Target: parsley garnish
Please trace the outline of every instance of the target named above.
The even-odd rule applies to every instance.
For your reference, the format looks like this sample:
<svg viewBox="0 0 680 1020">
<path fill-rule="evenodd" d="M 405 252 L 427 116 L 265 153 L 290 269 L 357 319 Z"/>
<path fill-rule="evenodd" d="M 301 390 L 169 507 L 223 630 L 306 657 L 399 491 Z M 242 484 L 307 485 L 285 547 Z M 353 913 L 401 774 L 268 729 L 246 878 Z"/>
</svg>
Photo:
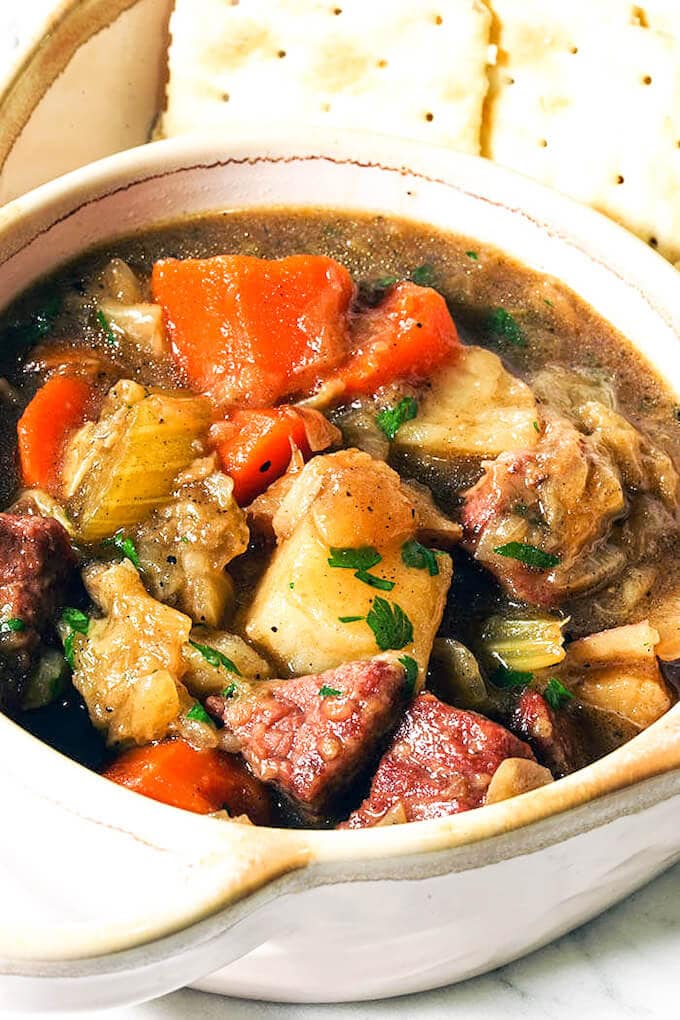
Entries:
<svg viewBox="0 0 680 1020">
<path fill-rule="evenodd" d="M 229 699 L 233 697 L 237 690 L 237 685 L 234 681 L 226 686 L 222 691 L 222 695 L 225 699 Z"/>
<path fill-rule="evenodd" d="M 373 546 L 362 546 L 357 548 L 347 547 L 331 547 L 330 551 L 331 555 L 328 559 L 328 565 L 332 567 L 361 571 L 365 571 L 381 562 L 382 557 Z"/>
<path fill-rule="evenodd" d="M 380 596 L 376 596 L 372 606 L 366 617 L 366 621 L 373 631 L 378 646 L 383 652 L 392 649 L 399 650 L 413 641 L 413 625 L 401 607 L 397 604 L 388 602 Z"/>
<path fill-rule="evenodd" d="M 295 583 L 296 582 L 293 581 L 289 582 L 288 586 L 290 590 L 294 590 L 295 588 Z"/>
<path fill-rule="evenodd" d="M 406 655 L 398 659 L 399 663 L 404 667 L 405 673 L 405 684 L 408 698 L 412 697 L 414 693 L 418 674 L 418 665 L 415 659 L 410 656 Z"/>
<path fill-rule="evenodd" d="M 494 552 L 507 558 L 515 559 L 530 567 L 542 570 L 550 569 L 560 563 L 560 557 L 529 544 L 515 541 L 511 541 L 501 546 L 494 548 Z"/>
<path fill-rule="evenodd" d="M 96 314 L 97 320 L 105 335 L 106 341 L 112 346 L 118 347 L 118 341 L 111 327 L 109 322 L 103 312 L 99 309 Z"/>
<path fill-rule="evenodd" d="M 540 433 L 540 428 L 539 424 L 537 420 L 535 420 L 532 422 L 534 430 L 538 433 Z"/>
<path fill-rule="evenodd" d="M 432 265 L 428 264 L 423 264 L 423 265 L 416 267 L 412 272 L 410 277 L 412 282 L 420 286 L 427 287 L 433 287 L 435 279 L 434 269 Z"/>
<path fill-rule="evenodd" d="M 554 710 L 558 710 L 564 706 L 569 700 L 573 699 L 574 695 L 561 681 L 556 678 L 551 678 L 548 683 L 544 691 L 544 697 L 549 706 Z"/>
<path fill-rule="evenodd" d="M 26 629 L 26 624 L 19 618 L 10 618 L 0 622 L 0 632 L 4 633 L 11 632 L 19 632 Z"/>
<path fill-rule="evenodd" d="M 22 345 L 31 346 L 50 332 L 59 313 L 61 306 L 60 296 L 54 294 L 47 299 L 42 309 L 33 314 L 27 322 L 13 324 L 8 331 L 11 340 Z"/>
<path fill-rule="evenodd" d="M 340 696 L 343 692 L 330 686 L 323 684 L 319 689 L 319 696 L 323 698 Z"/>
<path fill-rule="evenodd" d="M 136 548 L 132 539 L 125 536 L 123 531 L 119 530 L 110 538 L 104 540 L 102 545 L 113 546 L 120 555 L 122 559 L 127 559 L 131 561 L 135 567 L 139 569 L 140 563 Z"/>
<path fill-rule="evenodd" d="M 430 549 L 415 540 L 406 541 L 402 546 L 401 557 L 405 565 L 418 569 L 427 569 L 430 576 L 438 576 L 439 570 L 435 553 Z"/>
<path fill-rule="evenodd" d="M 504 340 L 515 346 L 522 347 L 526 346 L 526 341 L 521 329 L 513 315 L 503 308 L 499 307 L 491 310 L 488 314 L 484 323 L 485 327 L 495 338 Z"/>
<path fill-rule="evenodd" d="M 210 646 L 204 645 L 190 639 L 189 644 L 198 651 L 209 664 L 216 668 L 224 667 L 229 671 L 239 676 L 241 675 L 240 671 L 232 660 L 218 650 Z"/>
<path fill-rule="evenodd" d="M 532 682 L 533 678 L 533 673 L 510 669 L 502 665 L 496 669 L 491 678 L 494 685 L 499 688 L 504 689 L 519 686 L 526 686 Z"/>
<path fill-rule="evenodd" d="M 367 571 L 360 570 L 355 572 L 354 576 L 361 581 L 374 588 L 379 590 L 390 591 L 395 587 L 395 582 L 382 578 L 370 573 Z"/>
<path fill-rule="evenodd" d="M 477 252 L 473 251 L 466 251 L 466 256 L 475 261 L 477 261 L 479 256 Z"/>
<path fill-rule="evenodd" d="M 186 714 L 186 718 L 196 721 L 212 724 L 212 719 L 203 706 L 197 701 Z"/>
<path fill-rule="evenodd" d="M 180 536 L 180 541 L 183 543 L 188 544 L 189 542 L 189 538 L 185 536 Z"/>
<path fill-rule="evenodd" d="M 86 614 L 75 608 L 69 607 L 65 607 L 62 612 L 61 619 L 64 624 L 69 627 L 69 631 L 64 638 L 63 643 L 64 658 L 73 671 L 75 667 L 74 652 L 74 641 L 75 633 L 87 634 L 89 629 L 90 619 Z"/>
<path fill-rule="evenodd" d="M 398 278 L 395 276 L 389 275 L 376 279 L 376 286 L 382 289 L 386 289 L 394 285 L 398 282 Z"/>
<path fill-rule="evenodd" d="M 394 440 L 398 431 L 405 422 L 415 419 L 418 413 L 418 404 L 414 397 L 407 396 L 402 398 L 396 406 L 385 408 L 377 413 L 375 420 L 378 426 L 390 441 Z"/>
<path fill-rule="evenodd" d="M 344 623 L 350 623 L 360 621 L 365 619 L 365 617 L 357 615 L 346 616 L 338 617 L 339 622 Z"/>
</svg>

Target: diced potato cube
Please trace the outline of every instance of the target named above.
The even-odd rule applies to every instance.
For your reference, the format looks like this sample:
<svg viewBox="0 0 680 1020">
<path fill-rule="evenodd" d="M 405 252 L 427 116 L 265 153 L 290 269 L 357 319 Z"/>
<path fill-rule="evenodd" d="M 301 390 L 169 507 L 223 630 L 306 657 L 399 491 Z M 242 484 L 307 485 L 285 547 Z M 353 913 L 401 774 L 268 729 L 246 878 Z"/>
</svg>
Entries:
<svg viewBox="0 0 680 1020">
<path fill-rule="evenodd" d="M 525 793 L 553 782 L 553 777 L 549 770 L 535 762 L 522 758 L 506 758 L 501 763 L 492 777 L 486 795 L 485 804 L 493 804 Z"/>
</svg>

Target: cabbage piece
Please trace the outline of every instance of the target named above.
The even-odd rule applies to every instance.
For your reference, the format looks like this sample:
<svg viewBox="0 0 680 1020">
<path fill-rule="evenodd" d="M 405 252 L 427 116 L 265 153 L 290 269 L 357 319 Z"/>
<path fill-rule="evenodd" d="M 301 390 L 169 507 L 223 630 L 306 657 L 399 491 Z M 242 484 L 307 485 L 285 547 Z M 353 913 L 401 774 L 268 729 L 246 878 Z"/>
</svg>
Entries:
<svg viewBox="0 0 680 1020">
<path fill-rule="evenodd" d="M 396 447 L 413 448 L 442 457 L 494 457 L 503 452 L 534 449 L 537 441 L 537 405 L 531 389 L 523 382 L 509 373 L 495 354 L 478 347 L 464 347 L 453 362 L 439 369 L 419 400 L 417 417 L 401 426 L 395 438 Z"/>
<path fill-rule="evenodd" d="M 136 530 L 134 539 L 146 586 L 153 596 L 189 615 L 194 622 L 216 627 L 221 623 L 233 598 L 233 584 L 225 569 L 229 562 L 248 548 L 249 534 L 245 515 L 233 498 L 233 480 L 216 468 L 216 457 L 212 456 L 198 460 L 178 476 L 172 499 L 155 510 Z"/>
<path fill-rule="evenodd" d="M 512 617 L 494 615 L 485 622 L 482 628 L 480 643 L 481 651 L 489 662 L 499 664 L 509 669 L 526 672 L 533 672 L 556 665 L 565 659 L 563 628 L 568 621 L 564 618 L 550 616 Z"/>
<path fill-rule="evenodd" d="M 69 513 L 75 523 L 80 541 L 93 542 L 109 537 L 121 528 L 128 529 L 169 498 L 175 476 L 195 458 L 209 426 L 211 411 L 208 399 L 183 392 L 167 392 L 150 390 L 124 379 L 110 390 L 98 421 L 85 424 L 68 443 L 64 458 L 63 483 L 69 502 Z"/>
<path fill-rule="evenodd" d="M 440 699 L 457 707 L 486 714 L 493 706 L 476 658 L 466 646 L 452 638 L 438 638 L 434 641 L 430 664 L 430 673 L 428 685 Z"/>
<path fill-rule="evenodd" d="M 646 620 L 593 634 L 574 642 L 569 647 L 559 676 L 570 688 L 577 699 L 585 705 L 613 713 L 641 729 L 651 724 L 668 710 L 672 703 L 671 693 L 661 674 L 655 652 L 659 639 L 659 633 Z"/>
<path fill-rule="evenodd" d="M 164 738 L 176 718 L 192 704 L 181 680 L 186 668 L 183 652 L 191 631 L 191 620 L 186 616 L 154 600 L 145 590 L 137 572 L 129 560 L 109 566 L 98 565 L 87 570 L 84 579 L 90 596 L 103 613 L 103 618 L 90 620 L 87 634 L 76 632 L 71 635 L 74 668 L 73 683 L 84 698 L 93 725 L 104 733 L 109 744 L 143 744 Z"/>
<path fill-rule="evenodd" d="M 124 304 L 118 301 L 104 300 L 99 303 L 99 308 L 115 338 L 119 336 L 134 344 L 137 350 L 155 359 L 163 358 L 167 352 L 162 306 L 157 304 L 140 302 L 133 304 Z"/>
<path fill-rule="evenodd" d="M 262 680 L 271 678 L 272 672 L 268 662 L 260 655 L 242 638 L 236 634 L 204 628 L 197 628 L 192 631 L 190 644 L 184 647 L 186 670 L 184 681 L 194 696 L 203 698 L 212 694 L 220 694 L 233 685 L 235 690 L 241 687 L 249 680 Z M 236 667 L 237 673 L 230 667 Z"/>
</svg>

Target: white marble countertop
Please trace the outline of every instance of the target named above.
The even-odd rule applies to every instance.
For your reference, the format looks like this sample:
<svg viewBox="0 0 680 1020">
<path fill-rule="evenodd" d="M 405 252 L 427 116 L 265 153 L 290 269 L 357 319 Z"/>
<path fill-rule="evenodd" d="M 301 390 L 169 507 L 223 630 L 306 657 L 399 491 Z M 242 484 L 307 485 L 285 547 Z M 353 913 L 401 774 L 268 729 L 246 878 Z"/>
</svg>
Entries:
<svg viewBox="0 0 680 1020">
<path fill-rule="evenodd" d="M 332 1006 L 303 1006 L 270 1004 L 230 1000 L 188 990 L 180 991 L 152 1003 L 108 1012 L 110 1020 L 216 1020 L 227 1016 L 232 1020 L 281 1020 L 292 1017 L 318 1017 L 328 1020 L 363 1017 L 386 1018 L 402 1017 L 439 1018 L 461 1017 L 467 1020 L 497 1020 L 510 1017 L 519 1020 L 578 1020 L 671 1017 L 678 1015 L 678 993 L 680 989 L 680 864 L 635 895 L 596 920 L 539 952 L 490 974 L 452 987 L 395 1000 Z M 22 0 L 21 4 L 0 0 L 0 66 L 9 59 L 43 16 L 56 4 L 56 0 Z M 34 1020 L 50 1014 L 20 1014 Z"/>
</svg>

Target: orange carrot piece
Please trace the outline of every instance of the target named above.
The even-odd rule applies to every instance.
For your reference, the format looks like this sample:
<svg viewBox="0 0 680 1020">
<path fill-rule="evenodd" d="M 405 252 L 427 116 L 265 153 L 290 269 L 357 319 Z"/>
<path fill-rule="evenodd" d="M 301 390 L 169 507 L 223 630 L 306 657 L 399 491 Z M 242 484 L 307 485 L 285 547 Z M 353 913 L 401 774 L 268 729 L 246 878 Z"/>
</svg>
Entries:
<svg viewBox="0 0 680 1020">
<path fill-rule="evenodd" d="M 403 378 L 424 378 L 439 364 L 454 353 L 460 346 L 458 334 L 443 297 L 433 289 L 418 286 L 409 282 L 402 282 L 392 288 L 380 305 L 357 316 L 353 331 L 353 354 L 338 374 L 343 383 L 347 395 L 372 393 L 381 386 Z"/>
<path fill-rule="evenodd" d="M 58 374 L 51 377 L 37 392 L 26 408 L 17 425 L 19 453 L 22 473 L 25 486 L 43 488 L 52 495 L 59 495 L 58 479 L 61 456 L 67 437 L 86 420 L 88 408 L 93 396 L 93 388 L 87 380 L 79 376 Z"/>
<path fill-rule="evenodd" d="M 320 378 L 336 368 L 346 358 L 348 343 L 347 312 L 355 289 L 345 268 L 326 256 L 298 255 L 276 260 L 234 255 L 223 255 L 201 260 L 162 259 L 153 266 L 152 287 L 154 300 L 162 305 L 174 357 L 186 373 L 192 388 L 212 396 L 217 402 L 252 407 L 273 405 L 289 395 L 309 392 Z"/>
<path fill-rule="evenodd" d="M 106 778 L 155 800 L 196 813 L 205 814 L 226 808 L 234 816 L 245 814 L 256 824 L 268 824 L 271 820 L 271 803 L 268 791 L 247 769 L 243 762 L 236 756 L 212 749 L 196 750 L 183 739 L 170 739 L 156 744 L 130 750 L 118 757 L 103 773 Z"/>
<path fill-rule="evenodd" d="M 289 405 L 260 410 L 237 410 L 231 413 L 228 420 L 214 425 L 210 431 L 210 440 L 220 456 L 223 470 L 234 479 L 234 498 L 242 506 L 249 503 L 285 472 L 291 460 L 292 450 L 291 442 L 299 448 L 305 458 L 311 455 L 303 416 Z"/>
</svg>

